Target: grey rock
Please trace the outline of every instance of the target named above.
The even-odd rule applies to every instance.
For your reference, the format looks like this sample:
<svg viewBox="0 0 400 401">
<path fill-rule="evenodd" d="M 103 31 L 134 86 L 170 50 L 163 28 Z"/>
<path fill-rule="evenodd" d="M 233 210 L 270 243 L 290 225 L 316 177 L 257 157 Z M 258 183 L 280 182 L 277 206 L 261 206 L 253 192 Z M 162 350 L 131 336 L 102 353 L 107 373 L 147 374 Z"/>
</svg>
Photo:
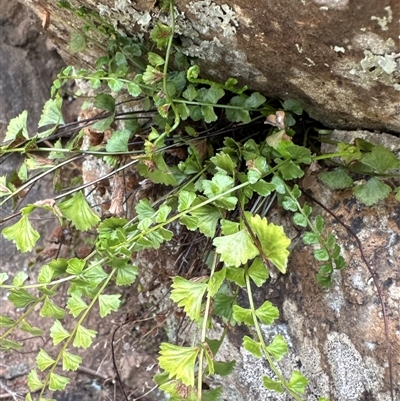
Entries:
<svg viewBox="0 0 400 401">
<path fill-rule="evenodd" d="M 306 111 L 313 117 L 331 127 L 348 129 L 361 128 L 373 130 L 400 132 L 400 8 L 397 0 L 366 3 L 362 0 L 284 0 L 277 2 L 262 0 L 197 0 L 175 0 L 176 30 L 181 39 L 183 52 L 198 59 L 203 74 L 219 81 L 223 81 L 230 77 L 237 77 L 241 83 L 270 96 L 283 99 L 294 98 L 301 101 Z M 108 22 L 124 33 L 146 35 L 159 17 L 163 21 L 169 21 L 168 15 L 161 14 L 154 1 L 101 0 L 95 2 L 91 0 L 81 1 L 71 0 L 71 5 L 75 8 L 84 5 L 97 12 Z M 66 10 L 60 10 L 52 0 L 39 3 L 22 0 L 37 13 L 48 12 L 50 17 L 49 34 L 67 63 L 89 66 L 103 51 L 93 43 L 81 55 L 71 54 L 67 45 L 70 33 L 83 24 Z"/>
<path fill-rule="evenodd" d="M 64 63 L 51 44 L 43 34 L 37 16 L 19 3 L 15 1 L 0 0 L 1 13 L 0 18 L 0 137 L 1 141 L 10 119 L 17 116 L 24 110 L 28 110 L 28 125 L 31 135 L 34 134 L 39 120 L 43 105 L 50 95 L 50 88 L 53 80 L 61 69 Z"/>
<path fill-rule="evenodd" d="M 28 129 L 32 136 L 35 132 L 45 101 L 49 99 L 52 81 L 65 63 L 52 47 L 46 36 L 42 34 L 40 24 L 35 14 L 16 1 L 0 0 L 0 143 L 4 138 L 10 118 L 15 117 L 23 111 L 28 109 Z M 26 269 L 35 259 L 33 254 L 20 254 L 13 243 L 0 236 L 1 266 L 2 271 L 12 271 Z M 19 199 L 20 202 L 30 203 L 53 196 L 51 178 L 46 177 L 31 189 L 24 200 Z M 3 158 L 0 165 L 0 176 L 10 176 L 13 170 L 18 169 L 23 160 L 15 154 Z M 57 223 L 53 221 L 49 225 L 49 220 L 34 218 L 34 227 L 45 234 L 37 247 L 49 244 L 47 240 Z M 0 208 L 0 219 L 8 217 L 13 211 L 13 204 L 9 202 Z M 12 220 L 5 225 L 15 224 L 16 220 Z"/>
<path fill-rule="evenodd" d="M 353 127 L 400 132 L 399 51 L 399 8 L 397 0 L 389 0 L 385 3 L 341 0 L 289 1 L 272 2 L 251 0 L 230 2 L 177 0 L 177 31 L 181 36 L 184 50 L 187 54 L 198 57 L 204 74 L 222 81 L 231 76 L 238 77 L 252 88 L 280 98 L 298 98 L 312 116 L 330 126 L 348 128 Z M 390 400 L 389 377 L 387 347 L 379 300 L 368 270 L 362 260 L 354 238 L 326 214 L 327 229 L 336 235 L 343 246 L 342 253 L 348 267 L 334 275 L 332 290 L 326 291 L 317 286 L 314 275 L 318 269 L 310 248 L 305 248 L 296 232 L 292 237 L 290 275 L 280 276 L 272 285 L 277 295 L 267 287 L 254 294 L 258 305 L 270 298 L 281 310 L 281 319 L 278 326 L 263 327 L 264 339 L 269 340 L 278 333 L 286 337 L 291 353 L 278 364 L 287 378 L 294 369 L 300 369 L 311 381 L 304 399 L 312 401 L 323 395 L 337 401 Z M 400 251 L 400 210 L 394 197 L 373 207 L 365 207 L 357 202 L 349 191 L 333 193 L 317 183 L 313 189 L 314 197 L 324 202 L 328 208 L 356 230 L 374 270 L 379 273 L 379 282 L 385 292 L 389 318 L 389 336 L 392 350 L 394 399 L 400 397 L 399 355 L 400 339 L 398 327 L 400 291 L 400 274 L 395 257 Z M 222 352 L 226 360 L 234 358 L 238 361 L 235 373 L 222 383 L 228 394 L 224 399 L 247 400 L 289 400 L 288 395 L 276 396 L 261 387 L 262 376 L 272 373 L 266 363 L 252 358 L 242 347 L 241 340 L 245 331 L 238 327 L 231 332 Z M 131 33 L 148 31 L 159 13 L 153 1 L 87 1 L 83 2 L 71 1 L 73 8 L 86 4 L 120 29 Z M 90 65 L 103 51 L 91 44 L 81 56 L 69 53 L 67 45 L 69 35 L 79 24 L 67 11 L 58 9 L 54 2 L 26 2 L 38 14 L 45 7 L 50 16 L 49 34 L 69 64 Z M 286 233 L 293 232 L 293 223 L 287 216 L 275 214 L 268 219 L 284 226 Z M 315 212 L 325 213 L 314 206 Z"/>
</svg>

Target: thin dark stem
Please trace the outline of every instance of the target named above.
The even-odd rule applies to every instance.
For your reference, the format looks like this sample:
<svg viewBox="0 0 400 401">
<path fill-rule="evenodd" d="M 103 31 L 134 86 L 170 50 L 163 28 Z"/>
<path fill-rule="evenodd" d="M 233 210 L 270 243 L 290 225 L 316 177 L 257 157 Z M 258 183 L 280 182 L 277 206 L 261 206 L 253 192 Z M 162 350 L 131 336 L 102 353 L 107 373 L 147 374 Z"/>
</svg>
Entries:
<svg viewBox="0 0 400 401">
<path fill-rule="evenodd" d="M 375 286 L 377 290 L 383 316 L 385 332 L 385 336 L 387 345 L 387 351 L 389 370 L 390 390 L 391 396 L 391 400 L 394 401 L 393 382 L 393 373 L 392 360 L 391 345 L 389 335 L 389 325 L 384 295 L 378 281 L 376 274 L 372 268 L 365 255 L 361 241 L 351 227 L 346 224 L 325 206 L 311 195 L 307 193 L 303 192 L 305 195 L 322 208 L 329 214 L 352 235 L 356 241 L 358 247 L 360 251 L 361 257 L 365 264 L 373 280 Z"/>
<path fill-rule="evenodd" d="M 119 370 L 116 363 L 115 356 L 114 341 L 116 332 L 124 325 L 122 324 L 123 325 L 118 325 L 114 330 L 112 335 L 111 344 L 111 349 L 113 366 L 119 383 L 121 389 L 123 393 L 124 397 L 126 401 L 129 401 L 127 394 L 126 394 L 124 386 L 119 373 Z"/>
</svg>

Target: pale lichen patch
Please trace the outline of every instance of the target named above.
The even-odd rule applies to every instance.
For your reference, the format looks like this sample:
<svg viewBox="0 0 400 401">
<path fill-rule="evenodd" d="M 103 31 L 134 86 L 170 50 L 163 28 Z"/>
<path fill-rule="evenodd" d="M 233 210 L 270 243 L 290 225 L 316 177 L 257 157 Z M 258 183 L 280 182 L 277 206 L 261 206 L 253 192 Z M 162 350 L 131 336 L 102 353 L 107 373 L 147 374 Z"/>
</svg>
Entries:
<svg viewBox="0 0 400 401">
<path fill-rule="evenodd" d="M 375 55 L 367 49 L 364 53 L 365 57 L 361 60 L 360 64 L 364 72 L 370 72 L 377 71 L 374 75 L 378 78 L 380 75 L 379 68 L 384 72 L 389 75 L 396 71 L 400 69 L 399 65 L 397 61 L 400 57 L 400 53 L 394 53 L 382 55 Z"/>
<path fill-rule="evenodd" d="M 297 43 L 296 42 L 295 46 L 298 52 L 301 53 L 303 52 L 303 49 L 301 45 Z"/>
<path fill-rule="evenodd" d="M 359 34 L 354 37 L 352 41 L 352 45 L 353 45 L 355 49 L 366 50 L 370 50 L 373 54 L 378 55 L 383 55 L 386 53 L 396 52 L 398 50 L 394 41 L 391 37 L 385 41 L 381 36 L 373 32 L 369 32 L 365 34 Z"/>
<path fill-rule="evenodd" d="M 387 25 L 393 21 L 393 13 L 390 6 L 388 6 L 383 9 L 387 12 L 387 16 L 382 17 L 372 16 L 371 15 L 371 20 L 376 20 L 378 24 L 384 32 L 385 31 L 389 29 Z"/>
<path fill-rule="evenodd" d="M 210 30 L 222 32 L 224 37 L 228 37 L 235 34 L 238 23 L 236 19 L 236 13 L 227 4 L 219 5 L 209 0 L 203 0 L 199 1 L 194 1 L 188 4 L 187 7 L 190 12 L 198 18 L 199 23 L 194 26 L 196 30 L 202 34 L 209 34 Z"/>
<path fill-rule="evenodd" d="M 314 2 L 318 5 L 328 8 L 333 9 L 343 9 L 347 8 L 349 0 L 314 0 Z"/>
<path fill-rule="evenodd" d="M 291 341 L 296 344 L 296 354 L 301 355 L 301 359 L 297 358 L 297 362 L 300 362 L 303 373 L 310 379 L 309 388 L 309 393 L 318 397 L 329 394 L 330 391 L 329 378 L 324 370 L 318 337 L 315 333 L 325 329 L 323 324 L 313 328 L 313 333 L 309 329 L 307 335 L 304 334 L 305 327 L 307 326 L 308 319 L 300 312 L 295 302 L 289 299 L 285 299 L 283 306 L 283 317 L 287 322 L 293 337 Z M 294 360 L 296 357 L 292 351 L 288 358 Z M 312 396 L 308 398 L 308 400 L 316 399 Z M 284 339 L 288 340 L 286 334 Z"/>
<path fill-rule="evenodd" d="M 384 368 L 378 365 L 375 359 L 368 357 L 363 358 L 350 339 L 345 333 L 332 332 L 327 334 L 327 339 L 325 343 L 325 350 L 332 375 L 335 395 L 334 399 L 338 401 L 361 400 L 363 395 L 368 392 L 377 397 L 373 399 L 382 400 L 387 400 L 386 394 L 381 392 L 383 381 Z"/>
<path fill-rule="evenodd" d="M 338 53 L 340 52 L 344 54 L 345 52 L 345 51 L 344 47 L 336 46 L 335 47 L 334 45 L 333 50 Z"/>
<path fill-rule="evenodd" d="M 400 286 L 392 285 L 389 290 L 388 292 L 388 296 L 393 300 L 398 301 L 400 301 Z"/>
<path fill-rule="evenodd" d="M 142 32 L 147 32 L 152 22 L 152 17 L 149 11 L 140 11 L 133 7 L 130 0 L 115 0 L 113 8 L 105 4 L 97 4 L 96 6 L 99 12 L 100 16 L 106 17 L 113 25 L 119 31 L 121 26 L 133 27 L 136 23 L 140 27 Z"/>
<path fill-rule="evenodd" d="M 105 5 L 99 4 L 98 3 L 97 8 L 99 11 L 100 16 L 110 16 L 111 14 L 109 7 Z"/>
<path fill-rule="evenodd" d="M 375 54 L 369 50 L 364 50 L 364 58 L 358 63 L 352 59 L 346 57 L 334 63 L 333 70 L 336 74 L 351 80 L 355 84 L 360 86 L 366 89 L 370 89 L 373 85 L 375 81 L 395 89 L 400 85 L 400 53 L 393 53 Z"/>
<path fill-rule="evenodd" d="M 197 57 L 215 63 L 220 62 L 223 48 L 229 45 L 231 48 L 235 41 L 236 29 L 239 24 L 237 20 L 235 11 L 225 4 L 220 6 L 210 0 L 203 0 L 199 1 L 193 1 L 186 5 L 187 9 L 191 16 L 187 19 L 185 13 L 175 9 L 175 32 L 180 35 L 182 43 L 182 50 L 184 54 L 193 57 Z"/>
<path fill-rule="evenodd" d="M 305 58 L 308 62 L 309 64 L 304 63 L 305 65 L 310 66 L 314 66 L 316 65 L 314 61 L 310 58 L 309 57 L 305 57 Z"/>
<path fill-rule="evenodd" d="M 340 317 L 340 313 L 342 308 L 344 307 L 346 303 L 344 297 L 342 286 L 342 277 L 340 271 L 335 271 L 332 275 L 332 286 L 328 292 L 326 292 L 325 297 L 327 304 L 334 312 L 337 317 Z"/>
<path fill-rule="evenodd" d="M 360 291 L 364 291 L 365 290 L 366 282 L 366 272 L 363 270 L 360 270 L 353 272 L 350 279 L 352 287 Z"/>
<path fill-rule="evenodd" d="M 242 357 L 242 368 L 239 373 L 239 380 L 241 384 L 246 390 L 246 396 L 245 400 L 272 401 L 287 401 L 289 398 L 286 393 L 278 394 L 263 387 L 262 382 L 263 375 L 273 379 L 277 379 L 272 370 L 268 365 L 265 360 L 257 358 L 242 347 L 240 350 Z M 278 333 L 282 335 L 287 343 L 289 348 L 289 352 L 279 363 L 280 368 L 285 376 L 289 376 L 294 369 L 298 369 L 297 364 L 300 360 L 291 347 L 293 347 L 287 324 L 277 324 L 268 326 L 264 325 L 261 326 L 262 333 L 265 341 L 268 345 Z"/>
<path fill-rule="evenodd" d="M 235 4 L 233 7 L 236 13 L 236 17 L 239 22 L 244 25 L 248 27 L 251 27 L 252 25 L 252 21 L 251 17 L 250 17 L 244 13 L 242 9 L 237 5 Z"/>
<path fill-rule="evenodd" d="M 124 11 L 131 5 L 131 1 L 129 0 L 115 0 L 114 4 L 114 8 L 117 10 Z"/>
</svg>

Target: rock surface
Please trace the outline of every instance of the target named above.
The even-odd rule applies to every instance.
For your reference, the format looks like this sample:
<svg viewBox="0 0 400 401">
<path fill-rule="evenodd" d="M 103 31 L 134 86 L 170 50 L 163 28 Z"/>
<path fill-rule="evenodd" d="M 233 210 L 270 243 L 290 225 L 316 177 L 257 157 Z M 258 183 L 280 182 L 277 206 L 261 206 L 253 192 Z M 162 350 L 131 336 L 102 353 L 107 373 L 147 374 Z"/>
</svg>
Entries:
<svg viewBox="0 0 400 401">
<path fill-rule="evenodd" d="M 289 346 L 289 354 L 278 364 L 288 379 L 294 369 L 299 369 L 309 380 L 308 390 L 303 399 L 309 401 L 315 401 L 323 395 L 333 401 L 390 401 L 390 376 L 385 328 L 380 299 L 370 271 L 362 258 L 360 249 L 354 236 L 324 210 L 310 200 L 306 199 L 312 205 L 314 213 L 322 215 L 326 222 L 326 231 L 334 234 L 342 249 L 341 253 L 346 261 L 346 269 L 334 272 L 332 288 L 324 290 L 317 285 L 315 278 L 318 268 L 310 247 L 305 247 L 288 214 L 275 211 L 267 216 L 268 220 L 283 226 L 286 233 L 292 240 L 288 272 L 254 292 L 256 307 L 268 300 L 280 309 L 280 318 L 278 324 L 263 327 L 263 334 L 268 344 L 278 334 L 283 335 Z M 362 251 L 376 277 L 386 305 L 393 380 L 394 400 L 400 399 L 400 271 L 396 256 L 400 251 L 400 206 L 393 196 L 373 207 L 368 207 L 358 202 L 350 191 L 345 190 L 332 192 L 324 186 L 315 177 L 311 195 L 320 202 L 357 235 L 362 245 Z M 238 362 L 232 375 L 223 378 L 219 384 L 224 388 L 223 400 L 254 401 L 288 401 L 293 399 L 286 394 L 278 395 L 263 388 L 261 383 L 264 375 L 273 377 L 273 373 L 265 361 L 255 358 L 242 347 L 243 335 L 250 335 L 244 327 L 238 326 L 230 331 L 219 355 L 221 359 L 229 361 L 234 359 Z M 395 152 L 400 152 L 400 140 L 387 134 L 382 142 L 372 138 L 373 134 L 361 131 L 333 131 L 334 140 L 348 140 L 360 137 L 372 142 L 388 145 Z M 216 324 L 215 334 L 209 333 L 208 338 L 217 338 L 223 330 Z M 247 304 L 247 296 L 244 292 L 241 302 L 244 308 Z"/>
<path fill-rule="evenodd" d="M 400 132 L 400 3 L 396 0 L 389 0 L 366 3 L 362 0 L 283 0 L 277 3 L 264 0 L 199 0 L 176 0 L 176 31 L 179 35 L 184 53 L 198 58 L 204 74 L 221 81 L 233 76 L 248 86 L 265 94 L 283 99 L 292 98 L 301 100 L 306 111 L 314 118 L 329 126 L 337 128 L 361 128 L 375 130 Z M 69 3 L 74 9 L 84 5 L 99 13 L 103 19 L 126 32 L 148 32 L 161 13 L 153 0 L 130 1 L 126 0 L 91 0 L 79 1 L 73 0 Z M 92 44 L 83 54 L 76 55 L 70 53 L 67 45 L 70 33 L 85 24 L 66 9 L 60 10 L 54 1 L 22 1 L 47 20 L 49 34 L 67 63 L 93 65 L 93 61 L 101 54 L 101 49 Z M 160 15 L 165 21 L 169 17 Z"/>
<path fill-rule="evenodd" d="M 400 272 L 396 256 L 400 251 L 400 206 L 393 196 L 370 208 L 357 201 L 350 190 L 331 191 L 319 182 L 316 173 L 311 173 L 303 185 L 312 189 L 312 195 L 353 231 L 362 245 L 361 249 L 355 237 L 330 215 L 311 200 L 307 200 L 312 206 L 315 214 L 320 214 L 326 219 L 326 230 L 334 235 L 341 246 L 346 265 L 345 270 L 334 272 L 332 288 L 324 291 L 316 282 L 315 275 L 318 270 L 318 263 L 314 260 L 312 247 L 305 247 L 301 239 L 301 232 L 293 226 L 291 218 L 287 213 L 275 210 L 267 216 L 268 220 L 278 225 L 283 225 L 285 232 L 292 240 L 288 274 L 276 276 L 275 280 L 259 289 L 253 289 L 256 307 L 269 300 L 280 309 L 280 321 L 272 326 L 263 326 L 263 333 L 267 344 L 278 334 L 283 335 L 290 348 L 289 354 L 278 364 L 287 379 L 293 370 L 298 369 L 309 379 L 308 389 L 303 399 L 309 401 L 315 401 L 323 395 L 333 401 L 391 401 L 389 358 L 381 300 L 371 272 L 375 274 L 386 305 L 394 395 L 394 400 L 400 398 Z M 236 367 L 233 373 L 227 377 L 210 381 L 210 386 L 222 385 L 224 391 L 221 401 L 288 401 L 293 399 L 286 394 L 278 395 L 262 388 L 262 376 L 274 377 L 266 362 L 255 358 L 242 347 L 243 335 L 250 335 L 246 328 L 239 326 L 230 329 L 218 356 L 218 360 L 236 360 Z M 173 305 L 166 297 L 165 282 L 175 274 L 180 254 L 170 243 L 166 243 L 157 251 L 143 251 L 138 255 L 137 262 L 143 274 L 140 283 L 146 290 L 139 296 L 140 302 L 159 305 L 158 314 L 162 314 Z M 378 135 L 365 131 L 343 131 L 335 130 L 331 136 L 333 140 L 351 143 L 357 138 L 388 147 L 399 156 L 400 150 L 400 140 L 393 135 L 385 134 Z M 189 325 L 188 329 L 179 330 L 180 322 L 173 314 L 167 324 L 170 341 L 174 342 L 179 334 L 179 339 L 191 342 L 196 330 L 194 326 Z M 215 321 L 215 330 L 208 333 L 208 337 L 218 339 L 221 335 L 223 328 Z M 174 228 L 178 243 L 191 243 L 178 230 Z M 240 296 L 240 304 L 245 308 L 248 303 L 245 292 Z M 330 145 L 324 145 L 324 152 L 331 152 Z M 99 168 L 92 168 L 92 174 L 99 173 Z M 368 263 L 368 267 L 362 257 L 361 250 Z M 199 245 L 200 250 L 205 246 Z"/>
<path fill-rule="evenodd" d="M 390 130 L 400 132 L 399 101 L 398 25 L 400 4 L 394 1 L 364 6 L 361 0 L 351 2 L 326 0 L 287 2 L 271 5 L 266 2 L 236 1 L 228 6 L 221 2 L 177 0 L 179 31 L 186 53 L 200 56 L 203 72 L 223 80 L 229 76 L 239 76 L 244 83 L 263 92 L 284 98 L 300 98 L 311 115 L 328 125 Z M 291 222 L 281 215 L 272 215 L 268 219 L 285 225 L 285 230 L 292 239 L 292 253 L 289 273 L 256 293 L 256 302 L 260 304 L 268 299 L 280 308 L 281 319 L 278 325 L 263 328 L 267 341 L 278 333 L 283 334 L 290 346 L 290 356 L 284 359 L 280 367 L 287 374 L 295 368 L 301 370 L 310 380 L 310 388 L 304 399 L 313 401 L 322 395 L 336 401 L 390 400 L 388 359 L 380 302 L 369 271 L 362 260 L 355 239 L 334 220 L 326 216 L 330 229 L 339 238 L 348 267 L 335 275 L 332 289 L 326 292 L 317 286 L 314 276 L 317 268 L 310 249 L 305 249 Z M 313 196 L 322 202 L 357 233 L 363 245 L 363 251 L 377 275 L 388 310 L 395 399 L 400 397 L 400 315 L 400 273 L 396 259 L 400 242 L 400 208 L 394 199 L 371 208 L 358 204 L 350 192 L 332 193 L 315 183 Z M 260 376 L 271 373 L 265 363 L 252 358 L 240 345 L 244 332 L 237 326 L 221 351 L 227 360 L 237 359 L 237 370 L 227 383 L 224 379 L 225 400 L 289 400 L 289 396 L 272 394 L 262 388 Z M 83 56 L 68 53 L 69 34 L 77 23 L 66 10 L 61 11 L 50 1 L 26 2 L 43 17 L 49 33 L 68 63 L 91 65 L 94 59 L 102 54 L 100 49 L 90 45 Z M 95 9 L 112 22 L 133 31 L 132 20 L 137 21 L 136 28 L 148 30 L 153 16 L 159 14 L 152 1 L 141 0 L 135 3 L 136 11 L 130 1 L 88 1 L 84 4 Z"/>
<path fill-rule="evenodd" d="M 63 61 L 54 49 L 50 41 L 41 33 L 40 24 L 36 15 L 15 1 L 0 0 L 0 100 L 0 139 L 2 139 L 10 119 L 18 115 L 24 110 L 28 110 L 28 120 L 30 132 L 34 133 L 44 104 L 49 97 L 52 82 L 64 64 Z"/>
<path fill-rule="evenodd" d="M 35 15 L 16 1 L 0 0 L 0 143 L 4 138 L 9 121 L 24 110 L 28 110 L 28 125 L 31 135 L 35 132 L 44 104 L 49 97 L 52 81 L 65 63 L 52 47 L 46 36 L 41 34 L 40 25 Z M 0 235 L 1 265 L 1 271 L 15 270 L 15 266 L 27 267 L 31 259 L 17 251 L 13 243 L 6 240 Z M 50 197 L 51 179 L 47 177 L 33 188 L 25 199 L 27 203 Z M 17 155 L 2 159 L 0 166 L 0 176 L 10 175 L 13 170 L 18 168 L 21 161 Z M 40 222 L 36 220 L 36 227 L 43 231 L 46 238 L 50 235 L 55 226 L 50 224 L 47 220 Z M 11 211 L 11 205 L 2 206 L 0 213 L 0 219 L 6 218 Z"/>
</svg>

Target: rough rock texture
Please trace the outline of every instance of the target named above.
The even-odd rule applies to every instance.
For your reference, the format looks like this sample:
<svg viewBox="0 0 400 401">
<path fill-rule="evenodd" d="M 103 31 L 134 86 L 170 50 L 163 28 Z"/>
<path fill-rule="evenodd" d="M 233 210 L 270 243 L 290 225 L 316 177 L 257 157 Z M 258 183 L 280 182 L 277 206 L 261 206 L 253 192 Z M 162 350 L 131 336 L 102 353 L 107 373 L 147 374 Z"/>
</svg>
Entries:
<svg viewBox="0 0 400 401">
<path fill-rule="evenodd" d="M 261 305 L 266 299 L 280 308 L 281 316 L 279 323 L 271 326 L 263 326 L 263 334 L 268 343 L 277 333 L 283 335 L 289 345 L 290 352 L 279 364 L 287 379 L 294 369 L 299 369 L 309 380 L 308 390 L 303 399 L 313 401 L 324 395 L 333 401 L 391 401 L 387 346 L 380 301 L 370 273 L 362 258 L 355 238 L 335 220 L 317 205 L 311 202 L 314 212 L 322 214 L 326 220 L 326 228 L 338 238 L 347 267 L 342 271 L 334 272 L 332 288 L 323 291 L 316 283 L 315 276 L 319 266 L 312 255 L 312 249 L 303 245 L 298 231 L 294 228 L 290 217 L 277 211 L 266 217 L 270 221 L 282 225 L 292 241 L 288 274 L 279 276 L 277 280 L 259 289 L 254 289 L 256 305 Z M 400 251 L 400 206 L 393 197 L 373 207 L 368 207 L 358 202 L 350 191 L 330 191 L 314 177 L 312 195 L 352 229 L 361 241 L 364 254 L 376 275 L 386 303 L 391 348 L 394 400 L 400 399 L 400 270 L 396 256 Z M 236 400 L 287 401 L 293 399 L 286 394 L 278 395 L 263 388 L 261 382 L 263 375 L 274 377 L 266 362 L 255 358 L 242 347 L 242 337 L 248 334 L 247 330 L 239 326 L 230 331 L 227 342 L 222 346 L 220 357 L 227 360 L 236 359 L 238 363 L 233 374 L 221 381 L 224 388 L 224 401 Z M 337 141 L 360 137 L 374 143 L 373 133 L 359 131 L 351 132 L 335 131 L 333 136 Z M 385 134 L 383 141 L 395 151 L 400 152 L 400 140 Z M 209 338 L 217 338 L 221 331 L 217 323 L 214 337 L 211 333 Z M 247 307 L 247 297 L 245 292 L 241 299 L 242 306 Z"/>
<path fill-rule="evenodd" d="M 49 97 L 52 81 L 60 70 L 64 63 L 51 44 L 41 32 L 39 23 L 36 16 L 16 1 L 0 0 L 0 7 L 1 11 L 0 18 L 0 133 L 4 134 L 10 119 L 18 115 L 24 110 L 28 110 L 29 119 L 29 128 L 32 132 L 36 129 L 44 103 Z"/>
<path fill-rule="evenodd" d="M 306 399 L 315 400 L 319 396 L 328 395 L 331 400 L 341 401 L 354 400 L 390 400 L 388 360 L 381 307 L 371 275 L 362 259 L 355 239 L 335 221 L 324 213 L 329 228 L 338 238 L 347 266 L 344 271 L 335 273 L 332 288 L 327 291 L 321 290 L 315 283 L 316 264 L 310 250 L 295 240 L 291 258 L 289 275 L 281 278 L 273 287 L 274 291 L 269 295 L 268 288 L 260 297 L 260 302 L 266 297 L 282 308 L 282 327 L 265 328 L 265 336 L 270 339 L 277 331 L 282 333 L 291 345 L 291 357 L 284 362 L 285 370 L 299 368 L 310 380 L 310 392 Z M 389 335 L 391 346 L 394 379 L 395 399 L 399 398 L 400 380 L 399 370 L 400 360 L 399 303 L 399 269 L 394 256 L 399 252 L 400 210 L 397 202 L 393 199 L 374 207 L 367 207 L 357 202 L 350 192 L 333 193 L 316 184 L 312 194 L 355 231 L 363 245 L 363 252 L 379 279 L 379 284 L 384 294 L 389 316 Z M 242 373 L 239 379 L 244 388 L 250 388 L 253 396 L 246 399 L 273 400 L 285 400 L 289 398 L 273 398 L 256 384 L 257 374 L 253 378 Z M 254 359 L 244 353 L 243 365 L 246 369 L 242 372 L 250 371 Z M 258 364 L 260 375 L 269 371 Z M 318 213 L 318 206 L 313 208 Z"/>
<path fill-rule="evenodd" d="M 41 34 L 40 26 L 35 15 L 20 4 L 14 1 L 0 0 L 0 143 L 3 139 L 10 119 L 14 117 L 26 109 L 29 116 L 28 121 L 29 129 L 33 134 L 39 120 L 43 105 L 49 97 L 51 83 L 64 64 L 45 36 Z M 0 236 L 1 271 L 15 270 L 15 266 L 27 267 L 31 259 L 17 251 L 13 243 L 5 240 L 3 236 Z M 51 178 L 46 178 L 33 188 L 25 200 L 27 203 L 50 197 Z M 20 158 L 15 154 L 0 163 L 0 176 L 9 175 L 20 163 Z M 44 237 L 48 238 L 56 225 L 50 224 L 48 220 L 35 220 L 35 227 L 39 229 L 44 233 Z M 11 211 L 12 204 L 1 207 L 0 218 L 5 218 Z M 43 247 L 45 241 L 40 241 Z"/>
<path fill-rule="evenodd" d="M 399 108 L 399 3 L 395 1 L 371 2 L 366 6 L 362 1 L 282 1 L 278 4 L 270 2 L 236 1 L 228 6 L 221 2 L 176 0 L 179 12 L 177 28 L 187 53 L 200 56 L 203 71 L 222 80 L 230 76 L 240 77 L 243 82 L 263 92 L 282 97 L 300 98 L 313 116 L 330 125 L 400 131 Z M 257 306 L 268 298 L 281 309 L 280 324 L 263 328 L 267 341 L 277 333 L 283 334 L 290 346 L 290 354 L 280 365 L 287 377 L 294 368 L 301 370 L 310 380 L 309 392 L 303 398 L 313 401 L 322 395 L 336 401 L 390 401 L 388 359 L 382 314 L 376 290 L 353 237 L 336 222 L 327 216 L 329 227 L 339 238 L 348 268 L 335 274 L 333 288 L 326 292 L 317 286 L 314 277 L 317 267 L 310 249 L 304 247 L 288 216 L 276 214 L 267 218 L 284 226 L 292 241 L 290 272 L 256 293 Z M 395 399 L 400 398 L 400 273 L 396 256 L 400 250 L 400 208 L 393 198 L 374 207 L 366 207 L 356 201 L 350 192 L 330 193 L 315 180 L 312 193 L 356 232 L 362 242 L 364 252 L 377 276 L 385 297 L 388 310 Z M 224 378 L 225 400 L 289 400 L 289 396 L 272 394 L 261 387 L 261 376 L 271 372 L 265 362 L 254 359 L 241 348 L 241 340 L 245 331 L 237 326 L 220 352 L 228 360 L 237 358 L 237 370 L 227 383 Z M 66 11 L 61 11 L 50 1 L 26 2 L 44 17 L 53 40 L 69 63 L 91 65 L 94 59 L 103 53 L 92 44 L 83 55 L 69 55 L 67 44 L 72 27 L 80 24 Z M 141 29 L 148 30 L 153 16 L 159 14 L 152 1 L 92 1 L 78 2 L 98 10 L 105 18 L 129 30 Z"/>
<path fill-rule="evenodd" d="M 271 96 L 300 99 L 311 116 L 330 126 L 337 128 L 361 128 L 377 130 L 400 132 L 400 4 L 397 0 L 371 1 L 367 3 L 363 0 L 282 0 L 278 2 L 263 0 L 200 0 L 176 0 L 177 32 L 181 38 L 183 51 L 187 54 L 199 58 L 203 73 L 221 81 L 231 76 L 236 77 L 249 86 Z M 71 0 L 72 7 L 86 6 L 100 13 L 103 18 L 125 32 L 148 32 L 154 22 L 160 15 L 155 0 L 132 1 L 128 0 L 89 0 L 81 1 Z M 73 55 L 69 53 L 67 44 L 70 34 L 84 23 L 68 11 L 57 8 L 56 2 L 45 0 L 36 1 L 22 0 L 44 19 L 50 36 L 68 63 L 93 65 L 93 60 L 102 53 L 94 44 L 83 54 Z M 166 21 L 169 16 L 160 16 Z"/>
<path fill-rule="evenodd" d="M 315 274 L 318 270 L 318 265 L 313 256 L 311 247 L 305 247 L 301 239 L 301 233 L 294 227 L 290 216 L 286 213 L 275 210 L 267 216 L 268 220 L 283 226 L 286 233 L 292 240 L 288 274 L 277 276 L 273 281 L 259 289 L 254 288 L 256 307 L 268 299 L 279 308 L 281 316 L 277 324 L 263 327 L 263 334 L 268 343 L 277 334 L 284 335 L 291 352 L 278 364 L 288 379 L 295 368 L 299 370 L 311 381 L 303 400 L 314 401 L 323 395 L 334 401 L 391 401 L 387 344 L 380 300 L 369 270 L 363 260 L 356 240 L 346 229 L 317 205 L 311 202 L 314 212 L 323 215 L 326 220 L 326 229 L 337 237 L 347 266 L 343 271 L 333 273 L 333 286 L 328 290 L 321 289 L 316 283 Z M 352 229 L 362 243 L 362 250 L 377 278 L 387 310 L 394 393 L 394 401 L 400 398 L 400 270 L 396 256 L 400 251 L 400 206 L 393 196 L 370 208 L 357 201 L 350 190 L 332 192 L 319 183 L 316 173 L 311 173 L 303 184 L 312 190 L 312 196 L 322 203 Z M 292 399 L 286 394 L 278 395 L 262 388 L 262 375 L 274 376 L 266 361 L 256 359 L 242 347 L 243 336 L 250 333 L 242 326 L 231 328 L 218 355 L 219 360 L 237 360 L 235 372 L 227 377 L 214 379 L 209 383 L 210 387 L 221 385 L 224 390 L 222 401 L 288 401 Z M 165 282 L 175 274 L 181 251 L 168 242 L 157 251 L 144 251 L 138 257 L 138 264 L 145 274 L 141 278 L 141 286 L 147 290 L 140 296 L 141 302 L 159 305 L 161 314 L 171 307 L 171 301 L 166 298 Z M 332 140 L 351 142 L 356 138 L 362 138 L 370 142 L 386 146 L 396 153 L 400 154 L 400 140 L 392 135 L 384 134 L 378 135 L 365 131 L 333 131 Z M 173 314 L 168 320 L 168 333 L 171 341 L 176 341 L 179 331 L 179 339 L 191 341 L 197 330 L 192 324 L 186 329 L 179 329 L 181 321 Z M 217 321 L 213 331 L 208 333 L 208 337 L 218 339 L 223 330 Z M 178 230 L 174 228 L 178 242 L 187 243 Z M 244 292 L 239 301 L 243 307 L 249 306 Z M 324 151 L 331 152 L 330 145 L 325 145 Z M 98 173 L 98 168 L 92 168 L 92 174 Z"/>
</svg>

